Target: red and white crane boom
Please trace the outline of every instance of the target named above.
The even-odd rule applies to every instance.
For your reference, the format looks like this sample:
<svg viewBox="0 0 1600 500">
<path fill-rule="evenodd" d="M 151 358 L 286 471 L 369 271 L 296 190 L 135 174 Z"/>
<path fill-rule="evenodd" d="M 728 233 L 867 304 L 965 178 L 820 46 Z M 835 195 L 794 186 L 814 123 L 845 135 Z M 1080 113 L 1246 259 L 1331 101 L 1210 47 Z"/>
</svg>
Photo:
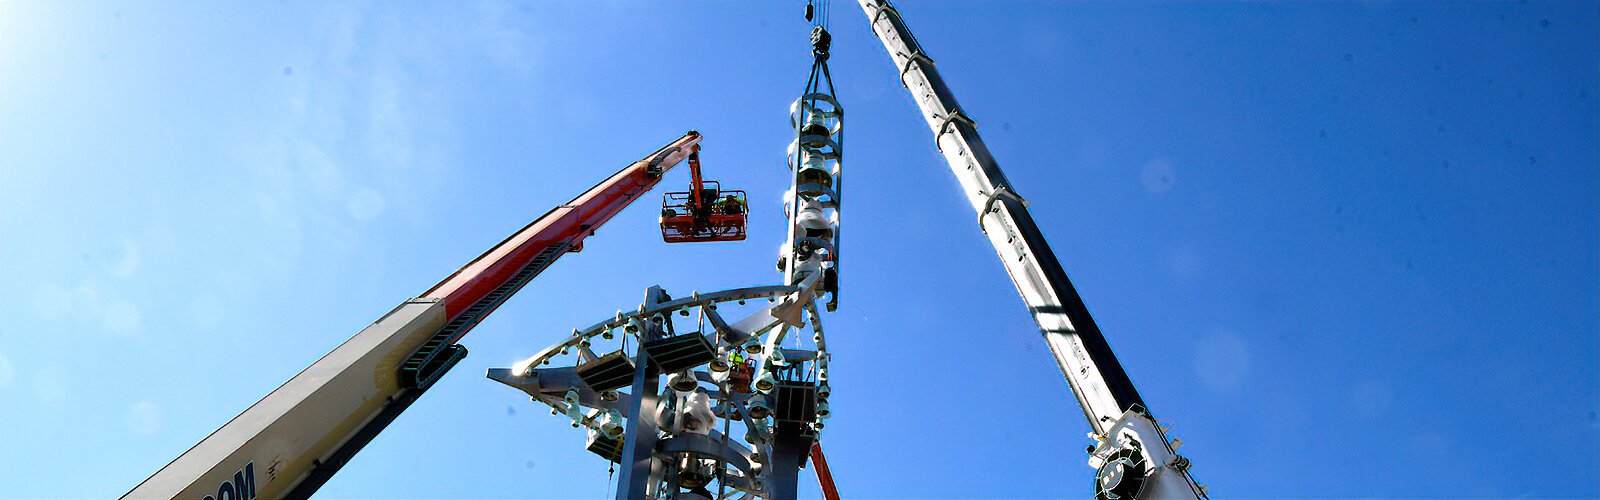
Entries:
<svg viewBox="0 0 1600 500">
<path fill-rule="evenodd" d="M 407 300 L 267 395 L 127 493 L 123 499 L 170 498 L 218 500 L 249 500 L 257 498 L 307 498 L 467 353 L 456 341 L 564 253 L 578 251 L 587 236 L 658 183 L 662 175 L 694 151 L 702 136 L 692 131 L 641 160 L 634 162 L 566 204 L 554 208 L 461 268 L 419 297 Z"/>
</svg>

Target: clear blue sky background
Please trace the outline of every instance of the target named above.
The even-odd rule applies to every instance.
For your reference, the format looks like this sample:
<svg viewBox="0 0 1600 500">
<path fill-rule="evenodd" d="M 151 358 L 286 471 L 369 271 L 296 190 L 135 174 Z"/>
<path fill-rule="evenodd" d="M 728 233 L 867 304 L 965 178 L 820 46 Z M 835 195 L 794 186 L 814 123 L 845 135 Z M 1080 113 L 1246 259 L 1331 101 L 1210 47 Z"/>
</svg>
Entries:
<svg viewBox="0 0 1600 500">
<path fill-rule="evenodd" d="M 651 283 L 682 291 L 769 283 L 779 238 L 787 105 L 802 88 L 809 60 L 799 2 L 366 5 L 299 2 L 253 4 L 0 2 L 0 421 L 0 497 L 109 498 L 126 490 L 395 304 L 419 293 L 516 228 L 690 127 L 703 131 L 710 175 L 752 192 L 754 218 L 748 243 L 667 247 L 659 241 L 651 198 L 622 214 L 465 339 L 473 354 L 327 485 L 323 498 L 601 498 L 607 490 L 605 467 L 564 422 L 482 375 L 639 299 Z M 1512 3 L 1123 4 L 906 2 L 905 14 L 1023 195 L 1145 398 L 1166 419 L 1217 498 L 1535 498 L 1600 496 L 1597 379 L 1597 227 L 1600 165 L 1596 2 Z M 825 444 L 846 497 L 1086 498 L 1091 489 L 1082 418 L 883 52 L 853 3 L 837 2 L 833 70 L 850 117 L 843 308 L 829 320 L 837 384 Z"/>
</svg>

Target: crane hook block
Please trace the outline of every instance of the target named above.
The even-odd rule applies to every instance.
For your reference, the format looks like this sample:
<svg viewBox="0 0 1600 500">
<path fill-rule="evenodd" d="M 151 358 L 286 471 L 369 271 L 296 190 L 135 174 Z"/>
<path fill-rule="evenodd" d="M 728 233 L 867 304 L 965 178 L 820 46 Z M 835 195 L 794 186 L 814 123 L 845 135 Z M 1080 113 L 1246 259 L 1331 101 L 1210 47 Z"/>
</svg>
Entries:
<svg viewBox="0 0 1600 500">
<path fill-rule="evenodd" d="M 811 43 L 813 46 L 813 52 L 815 57 L 821 60 L 828 59 L 831 42 L 831 35 L 821 26 L 817 26 L 813 28 L 811 35 Z"/>
</svg>

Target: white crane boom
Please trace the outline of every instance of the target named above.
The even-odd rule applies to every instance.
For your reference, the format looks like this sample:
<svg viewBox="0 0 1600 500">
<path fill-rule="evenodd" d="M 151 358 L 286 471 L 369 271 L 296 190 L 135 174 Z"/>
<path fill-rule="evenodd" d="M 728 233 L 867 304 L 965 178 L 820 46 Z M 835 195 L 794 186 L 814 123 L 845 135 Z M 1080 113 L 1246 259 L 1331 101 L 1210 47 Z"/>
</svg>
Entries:
<svg viewBox="0 0 1600 500">
<path fill-rule="evenodd" d="M 990 241 L 1037 324 L 1051 352 L 1080 405 L 1100 446 L 1090 448 L 1090 465 L 1097 469 L 1096 498 L 1180 499 L 1205 497 L 1202 489 L 1188 476 L 1188 460 L 1178 455 L 1155 422 L 1027 210 L 1027 204 L 1006 179 L 976 130 L 976 124 L 960 107 L 929 57 L 911 34 L 899 12 L 885 0 L 858 0 L 876 37 L 880 39 L 898 70 L 899 76 L 935 136 L 935 142 L 978 215 L 978 224 Z"/>
</svg>

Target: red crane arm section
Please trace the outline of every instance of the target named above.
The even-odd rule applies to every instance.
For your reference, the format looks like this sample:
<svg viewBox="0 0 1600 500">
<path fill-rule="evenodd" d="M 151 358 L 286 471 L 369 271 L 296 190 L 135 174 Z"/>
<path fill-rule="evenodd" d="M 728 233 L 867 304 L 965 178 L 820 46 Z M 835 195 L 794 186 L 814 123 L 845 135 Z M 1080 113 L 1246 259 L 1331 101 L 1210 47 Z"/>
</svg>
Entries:
<svg viewBox="0 0 1600 500">
<path fill-rule="evenodd" d="M 832 476 L 821 447 L 820 443 L 813 443 L 810 453 L 810 457 L 815 466 L 816 475 L 825 500 L 839 500 L 839 496 L 834 483 Z"/>
<path fill-rule="evenodd" d="M 505 284 L 544 250 L 559 245 L 568 245 L 569 251 L 576 251 L 584 238 L 654 186 L 664 173 L 691 154 L 701 139 L 700 133 L 691 131 L 642 160 L 633 163 L 564 205 L 557 207 L 516 232 L 427 291 L 422 298 L 440 299 L 444 304 L 447 317 L 452 319 L 495 289 Z"/>
</svg>

